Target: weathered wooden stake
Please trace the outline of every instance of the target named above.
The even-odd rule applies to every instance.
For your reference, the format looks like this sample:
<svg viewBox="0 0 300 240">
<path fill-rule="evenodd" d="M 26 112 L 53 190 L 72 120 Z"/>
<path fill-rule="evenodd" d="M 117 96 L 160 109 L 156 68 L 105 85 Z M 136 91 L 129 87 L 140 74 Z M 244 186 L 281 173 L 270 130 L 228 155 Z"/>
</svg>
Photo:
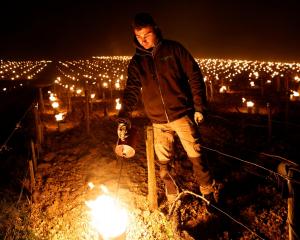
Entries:
<svg viewBox="0 0 300 240">
<path fill-rule="evenodd" d="M 210 101 L 213 101 L 214 99 L 214 95 L 213 84 L 212 79 L 210 82 Z"/>
<path fill-rule="evenodd" d="M 67 92 L 67 96 L 68 102 L 67 109 L 68 113 L 72 112 L 72 105 L 70 93 L 70 91 L 68 88 Z"/>
<path fill-rule="evenodd" d="M 288 123 L 289 119 L 290 103 L 290 97 L 288 92 L 286 92 L 285 101 L 285 122 L 286 134 L 288 131 Z"/>
<path fill-rule="evenodd" d="M 37 160 L 35 150 L 34 142 L 31 140 L 31 147 L 32 157 L 34 169 L 35 173 L 37 170 Z"/>
<path fill-rule="evenodd" d="M 261 96 L 264 96 L 264 80 L 262 77 L 260 81 L 261 85 Z"/>
<path fill-rule="evenodd" d="M 35 186 L 35 181 L 34 172 L 32 160 L 29 160 L 29 165 L 30 179 L 31 183 L 30 184 L 31 188 L 30 186 L 31 193 L 32 193 Z"/>
<path fill-rule="evenodd" d="M 45 109 L 44 105 L 44 101 L 43 96 L 42 88 L 39 88 L 39 101 L 40 111 L 43 113 Z"/>
<path fill-rule="evenodd" d="M 154 152 L 154 144 L 153 131 L 153 127 L 151 126 L 147 126 L 146 129 L 146 137 L 147 135 L 146 144 L 147 163 L 148 169 L 148 196 L 149 206 L 151 210 L 154 210 L 158 208 L 157 196 L 156 181 L 155 171 Z"/>
<path fill-rule="evenodd" d="M 289 196 L 288 201 L 288 214 L 289 234 L 289 240 L 299 240 L 300 238 L 300 203 L 299 205 L 300 189 L 299 182 L 295 182 L 292 180 L 296 180 L 299 181 L 300 177 L 300 173 L 299 169 L 289 168 L 288 175 L 289 178 L 288 183 Z"/>
<path fill-rule="evenodd" d="M 40 124 L 40 120 L 38 110 L 38 109 L 35 105 L 34 110 L 35 125 L 36 131 L 36 137 L 37 147 L 38 151 L 41 151 L 42 137 L 41 129 Z"/>
<path fill-rule="evenodd" d="M 279 92 L 281 91 L 281 86 L 280 77 L 278 75 L 275 77 L 276 91 Z"/>
<path fill-rule="evenodd" d="M 89 101 L 89 90 L 87 89 L 85 90 L 86 106 L 85 110 L 86 118 L 86 129 L 88 136 L 90 133 L 90 116 Z"/>
<path fill-rule="evenodd" d="M 44 141 L 44 127 L 42 122 L 40 118 L 39 121 L 39 132 L 40 136 L 39 136 L 41 147 Z"/>
<path fill-rule="evenodd" d="M 267 103 L 267 107 L 268 121 L 268 141 L 270 144 L 272 137 L 272 119 L 271 108 L 270 103 Z"/>
</svg>

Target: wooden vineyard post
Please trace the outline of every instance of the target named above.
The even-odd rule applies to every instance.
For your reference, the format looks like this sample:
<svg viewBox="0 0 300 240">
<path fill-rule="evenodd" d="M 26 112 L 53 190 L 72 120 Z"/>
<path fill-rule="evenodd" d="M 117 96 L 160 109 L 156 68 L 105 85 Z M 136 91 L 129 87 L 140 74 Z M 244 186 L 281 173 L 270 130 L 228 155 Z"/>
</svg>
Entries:
<svg viewBox="0 0 300 240">
<path fill-rule="evenodd" d="M 300 174 L 300 170 L 295 168 L 291 167 L 288 172 L 288 179 L 289 177 L 288 184 L 289 195 L 288 200 L 288 214 L 289 234 L 289 240 L 299 240 L 300 234 L 300 206 L 299 202 L 300 196 L 300 188 L 299 184 Z"/>
<path fill-rule="evenodd" d="M 299 222 L 300 216 L 300 206 L 299 202 L 300 196 L 300 172 L 299 165 L 295 163 L 290 162 L 286 163 L 287 162 L 281 162 L 278 167 L 278 170 L 279 174 L 283 176 L 287 182 L 288 192 L 288 200 L 287 202 L 288 206 L 287 221 L 289 229 L 288 228 L 289 236 L 289 240 L 299 240 L 300 232 L 300 220 Z"/>
<path fill-rule="evenodd" d="M 281 91 L 281 86 L 280 77 L 278 75 L 275 77 L 276 91 L 279 92 Z"/>
<path fill-rule="evenodd" d="M 44 101 L 43 96 L 42 88 L 39 88 L 39 103 L 41 112 L 43 113 L 45 109 L 44 105 Z"/>
<path fill-rule="evenodd" d="M 272 135 L 272 119 L 271 108 L 270 103 L 267 103 L 267 107 L 268 121 L 268 142 L 271 143 Z"/>
<path fill-rule="evenodd" d="M 67 109 L 68 113 L 71 113 L 72 111 L 72 105 L 70 93 L 70 89 L 68 89 L 67 92 L 67 98 L 68 102 Z"/>
<path fill-rule="evenodd" d="M 29 160 L 29 165 L 30 181 L 30 190 L 32 194 L 34 187 L 35 189 L 35 181 L 34 172 L 32 160 Z"/>
<path fill-rule="evenodd" d="M 33 163 L 34 171 L 37 171 L 37 161 L 35 152 L 35 148 L 34 143 L 31 139 L 31 147 L 32 157 Z"/>
<path fill-rule="evenodd" d="M 289 96 L 288 92 L 286 92 L 285 101 L 285 122 L 286 134 L 288 130 L 288 128 L 289 115 L 290 103 Z"/>
<path fill-rule="evenodd" d="M 85 102 L 86 104 L 85 111 L 86 117 L 85 115 L 86 123 L 86 129 L 88 136 L 90 133 L 90 117 L 89 102 L 89 92 L 87 88 L 85 91 L 85 96 L 86 100 Z"/>
<path fill-rule="evenodd" d="M 264 82 L 263 78 L 260 79 L 260 83 L 261 87 L 260 85 L 261 89 L 261 95 L 263 98 L 264 94 Z"/>
<path fill-rule="evenodd" d="M 209 81 L 210 91 L 210 101 L 212 102 L 214 99 L 214 94 L 213 85 L 213 81 L 211 81 L 213 80 Z"/>
<path fill-rule="evenodd" d="M 147 163 L 148 171 L 148 198 L 150 210 L 154 210 L 157 209 L 158 205 L 157 200 L 156 178 L 155 173 L 154 151 L 154 144 L 153 131 L 153 127 L 151 126 L 147 126 L 146 129 L 146 137 L 147 135 L 146 144 Z"/>
<path fill-rule="evenodd" d="M 40 120 L 38 110 L 36 105 L 34 108 L 34 114 L 35 124 L 36 132 L 37 148 L 39 153 L 41 151 L 42 137 L 42 132 L 41 132 L 42 130 L 40 122 Z"/>
</svg>

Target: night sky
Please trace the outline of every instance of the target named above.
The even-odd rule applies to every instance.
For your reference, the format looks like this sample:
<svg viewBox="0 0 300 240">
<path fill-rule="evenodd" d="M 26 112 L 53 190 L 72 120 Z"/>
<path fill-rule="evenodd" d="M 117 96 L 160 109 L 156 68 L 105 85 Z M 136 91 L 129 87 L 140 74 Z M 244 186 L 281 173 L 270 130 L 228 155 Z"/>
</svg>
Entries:
<svg viewBox="0 0 300 240">
<path fill-rule="evenodd" d="M 0 59 L 13 59 L 36 58 L 59 59 L 96 56 L 103 55 L 132 55 L 134 51 L 130 26 L 133 16 L 140 11 L 147 12 L 153 15 L 162 30 L 164 37 L 181 42 L 195 57 L 206 58 L 227 58 L 257 60 L 300 61 L 300 0 L 257 0 L 197 1 L 187 0 L 183 1 L 173 0 L 139 1 L 131 0 L 65 1 L 19 1 L 11 0 L 6 3 L 1 2 L 0 11 Z"/>
</svg>

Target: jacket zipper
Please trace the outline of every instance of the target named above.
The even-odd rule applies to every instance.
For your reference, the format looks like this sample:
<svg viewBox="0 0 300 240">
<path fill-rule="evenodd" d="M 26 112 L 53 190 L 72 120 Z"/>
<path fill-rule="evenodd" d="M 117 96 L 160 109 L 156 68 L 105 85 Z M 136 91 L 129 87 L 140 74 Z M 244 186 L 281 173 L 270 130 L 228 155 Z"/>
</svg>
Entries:
<svg viewBox="0 0 300 240">
<path fill-rule="evenodd" d="M 166 109 L 164 100 L 162 94 L 161 87 L 159 82 L 158 75 L 156 67 L 154 58 L 154 54 L 151 54 L 151 55 L 153 59 L 153 63 L 155 71 L 157 81 L 158 87 L 160 93 L 161 99 L 163 106 L 166 118 L 168 123 L 170 122 L 169 119 Z"/>
</svg>

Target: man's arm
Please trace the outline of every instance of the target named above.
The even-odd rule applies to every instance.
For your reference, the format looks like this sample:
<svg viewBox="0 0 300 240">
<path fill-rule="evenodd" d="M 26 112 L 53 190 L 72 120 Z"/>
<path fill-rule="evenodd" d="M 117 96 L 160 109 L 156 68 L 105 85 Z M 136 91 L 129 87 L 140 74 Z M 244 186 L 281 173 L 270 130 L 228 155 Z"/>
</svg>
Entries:
<svg viewBox="0 0 300 240">
<path fill-rule="evenodd" d="M 121 101 L 122 105 L 122 109 L 120 111 L 118 115 L 118 118 L 123 118 L 127 119 L 129 118 L 131 113 L 135 108 L 139 99 L 141 91 L 141 83 L 139 77 L 139 73 L 134 60 L 132 59 L 129 64 L 128 69 L 128 76 L 125 89 L 124 88 L 123 96 Z"/>
<path fill-rule="evenodd" d="M 188 79 L 193 99 L 194 107 L 196 112 L 198 112 L 202 113 L 205 111 L 207 102 L 206 95 L 206 89 L 204 80 L 200 68 L 197 63 L 193 57 L 184 47 L 180 45 L 180 59 L 183 69 L 189 80 Z"/>
</svg>

